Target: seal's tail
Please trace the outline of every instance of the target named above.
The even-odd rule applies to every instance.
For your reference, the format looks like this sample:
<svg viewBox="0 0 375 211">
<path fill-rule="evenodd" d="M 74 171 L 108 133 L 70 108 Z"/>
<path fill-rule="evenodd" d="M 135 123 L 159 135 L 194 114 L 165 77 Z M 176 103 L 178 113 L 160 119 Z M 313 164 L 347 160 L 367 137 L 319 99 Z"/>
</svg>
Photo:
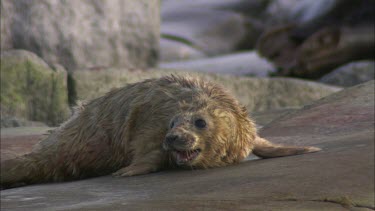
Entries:
<svg viewBox="0 0 375 211">
<path fill-rule="evenodd" d="M 255 145 L 253 151 L 253 153 L 257 156 L 264 158 L 282 157 L 285 156 L 295 155 L 314 152 L 320 151 L 321 149 L 316 147 L 302 146 L 286 146 L 274 144 L 265 139 L 261 138 L 258 136 L 255 140 Z"/>
</svg>

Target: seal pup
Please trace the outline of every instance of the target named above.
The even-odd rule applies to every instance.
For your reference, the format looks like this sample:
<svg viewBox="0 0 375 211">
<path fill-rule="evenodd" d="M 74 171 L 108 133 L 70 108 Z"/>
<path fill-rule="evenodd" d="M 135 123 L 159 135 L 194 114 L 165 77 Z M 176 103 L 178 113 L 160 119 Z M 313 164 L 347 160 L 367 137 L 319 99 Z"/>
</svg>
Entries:
<svg viewBox="0 0 375 211">
<path fill-rule="evenodd" d="M 52 132 L 48 137 L 41 141 L 31 153 L 1 163 L 1 188 L 14 187 L 20 185 L 73 180 L 110 174 L 117 176 L 130 176 L 144 174 L 161 170 L 179 167 L 186 168 L 208 168 L 224 166 L 237 163 L 246 158 L 251 152 L 260 157 L 267 158 L 294 155 L 318 151 L 321 149 L 314 147 L 290 146 L 276 145 L 258 136 L 255 125 L 244 107 L 221 86 L 196 77 L 170 75 L 157 79 L 150 79 L 113 90 L 105 95 L 77 108 L 75 114 L 66 122 Z"/>
</svg>

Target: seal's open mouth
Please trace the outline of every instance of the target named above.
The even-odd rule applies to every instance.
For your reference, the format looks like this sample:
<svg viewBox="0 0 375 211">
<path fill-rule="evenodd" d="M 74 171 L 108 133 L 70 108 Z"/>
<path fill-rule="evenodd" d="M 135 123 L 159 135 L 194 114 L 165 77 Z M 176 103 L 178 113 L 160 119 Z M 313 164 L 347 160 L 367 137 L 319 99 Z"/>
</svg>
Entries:
<svg viewBox="0 0 375 211">
<path fill-rule="evenodd" d="M 176 163 L 179 165 L 187 163 L 193 160 L 198 156 L 201 151 L 201 149 L 197 149 L 193 150 L 182 151 L 178 150 L 173 150 L 172 153 L 174 156 L 176 160 Z"/>
</svg>

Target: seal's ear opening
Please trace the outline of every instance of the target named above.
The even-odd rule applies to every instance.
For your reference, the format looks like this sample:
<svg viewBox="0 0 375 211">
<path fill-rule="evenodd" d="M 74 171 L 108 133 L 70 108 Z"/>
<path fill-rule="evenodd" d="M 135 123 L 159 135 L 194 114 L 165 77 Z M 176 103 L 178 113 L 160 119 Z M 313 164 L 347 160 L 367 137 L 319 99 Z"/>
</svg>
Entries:
<svg viewBox="0 0 375 211">
<path fill-rule="evenodd" d="M 272 143 L 265 139 L 261 138 L 258 135 L 255 140 L 254 145 L 253 153 L 257 156 L 263 158 L 268 158 L 279 157 L 295 155 L 314 152 L 320 151 L 321 149 L 316 147 L 294 146 L 287 146 L 277 145 Z"/>
</svg>

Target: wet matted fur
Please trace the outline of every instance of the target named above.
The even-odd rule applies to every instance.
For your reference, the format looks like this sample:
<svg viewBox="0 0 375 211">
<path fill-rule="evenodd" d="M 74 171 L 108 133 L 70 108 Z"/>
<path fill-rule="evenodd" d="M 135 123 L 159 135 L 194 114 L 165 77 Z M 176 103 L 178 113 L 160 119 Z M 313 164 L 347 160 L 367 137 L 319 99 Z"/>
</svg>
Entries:
<svg viewBox="0 0 375 211">
<path fill-rule="evenodd" d="M 194 77 L 170 75 L 157 79 L 151 79 L 129 85 L 112 91 L 78 108 L 75 114 L 65 123 L 55 130 L 34 149 L 31 153 L 2 163 L 1 168 L 1 188 L 13 187 L 18 185 L 57 181 L 65 181 L 109 174 L 120 176 L 130 176 L 149 173 L 168 168 L 180 167 L 185 168 L 207 168 L 224 166 L 239 162 L 245 158 L 252 152 L 257 156 L 267 158 L 292 155 L 318 151 L 317 147 L 300 147 L 275 145 L 257 135 L 256 129 L 245 108 L 234 98 L 219 85 Z"/>
</svg>

